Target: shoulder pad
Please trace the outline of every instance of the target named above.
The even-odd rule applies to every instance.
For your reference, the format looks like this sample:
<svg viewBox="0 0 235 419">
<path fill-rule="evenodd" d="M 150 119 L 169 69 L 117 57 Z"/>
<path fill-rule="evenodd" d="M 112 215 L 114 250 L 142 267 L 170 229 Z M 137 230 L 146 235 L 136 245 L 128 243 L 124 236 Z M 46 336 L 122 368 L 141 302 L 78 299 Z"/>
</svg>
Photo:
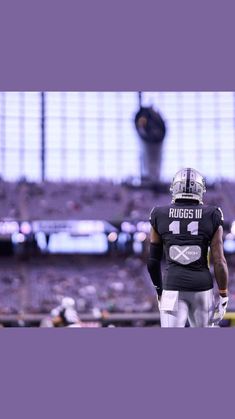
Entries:
<svg viewBox="0 0 235 419">
<path fill-rule="evenodd" d="M 215 208 L 220 212 L 221 216 L 221 220 L 224 221 L 224 217 L 223 212 L 220 207 Z"/>
</svg>

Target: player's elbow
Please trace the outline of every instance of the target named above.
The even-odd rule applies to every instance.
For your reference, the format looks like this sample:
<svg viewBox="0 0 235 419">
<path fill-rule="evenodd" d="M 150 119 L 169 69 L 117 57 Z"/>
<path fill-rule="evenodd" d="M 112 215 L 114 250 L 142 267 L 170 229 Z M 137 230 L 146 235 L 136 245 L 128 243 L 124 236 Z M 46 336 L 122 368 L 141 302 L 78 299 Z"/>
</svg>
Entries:
<svg viewBox="0 0 235 419">
<path fill-rule="evenodd" d="M 160 266 L 160 261 L 157 259 L 149 257 L 147 261 L 147 267 L 148 271 L 150 274 L 154 273 L 159 270 Z"/>
<path fill-rule="evenodd" d="M 225 258 L 222 257 L 215 261 L 214 262 L 214 270 L 215 276 L 217 281 L 222 281 L 220 280 L 227 282 L 228 280 L 228 268 L 227 263 Z"/>
<path fill-rule="evenodd" d="M 222 256 L 215 258 L 213 264 L 214 262 L 214 267 L 223 268 L 221 267 L 227 266 L 227 263 L 225 258 L 224 255 L 220 255 Z"/>
<path fill-rule="evenodd" d="M 163 289 L 162 288 L 162 283 L 161 266 L 160 260 L 153 258 L 150 257 L 147 262 L 147 268 L 154 286 L 159 290 Z"/>
</svg>

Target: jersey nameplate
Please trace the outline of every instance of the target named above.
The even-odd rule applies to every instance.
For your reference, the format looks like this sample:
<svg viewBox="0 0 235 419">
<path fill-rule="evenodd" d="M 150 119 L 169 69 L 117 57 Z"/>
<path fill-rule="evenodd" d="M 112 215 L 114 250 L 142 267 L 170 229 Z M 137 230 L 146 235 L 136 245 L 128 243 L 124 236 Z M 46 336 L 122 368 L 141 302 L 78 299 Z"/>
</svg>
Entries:
<svg viewBox="0 0 235 419">
<path fill-rule="evenodd" d="M 171 259 L 172 260 L 179 263 L 183 265 L 186 265 L 198 260 L 201 256 L 201 249 L 200 247 L 196 245 L 180 246 L 176 245 L 172 245 L 169 250 L 169 255 Z"/>
<path fill-rule="evenodd" d="M 196 209 L 178 208 L 169 208 L 169 218 L 173 218 L 190 219 L 201 219 L 202 217 L 202 209 Z"/>
</svg>

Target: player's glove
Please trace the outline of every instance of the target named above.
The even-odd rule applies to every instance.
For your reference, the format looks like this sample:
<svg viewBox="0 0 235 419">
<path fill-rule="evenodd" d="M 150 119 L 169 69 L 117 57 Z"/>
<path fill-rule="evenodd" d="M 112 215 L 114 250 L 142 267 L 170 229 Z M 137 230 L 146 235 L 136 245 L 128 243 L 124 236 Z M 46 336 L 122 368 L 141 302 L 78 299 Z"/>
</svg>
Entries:
<svg viewBox="0 0 235 419">
<path fill-rule="evenodd" d="M 212 319 L 212 323 L 217 324 L 222 320 L 226 312 L 227 307 L 228 303 L 228 297 L 225 297 L 219 296 L 219 302 L 215 309 L 214 314 Z"/>
</svg>

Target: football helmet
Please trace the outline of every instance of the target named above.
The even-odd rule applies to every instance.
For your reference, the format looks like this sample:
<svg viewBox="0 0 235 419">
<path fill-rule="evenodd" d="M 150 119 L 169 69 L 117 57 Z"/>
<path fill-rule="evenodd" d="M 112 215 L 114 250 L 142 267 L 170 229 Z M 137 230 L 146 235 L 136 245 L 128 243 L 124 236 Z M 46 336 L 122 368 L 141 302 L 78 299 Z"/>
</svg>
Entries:
<svg viewBox="0 0 235 419">
<path fill-rule="evenodd" d="M 196 170 L 192 168 L 186 168 L 178 171 L 173 178 L 170 188 L 172 195 L 172 204 L 178 199 L 185 199 L 196 200 L 200 203 L 203 203 L 203 194 L 206 192 L 205 181 L 204 177 Z"/>
<path fill-rule="evenodd" d="M 75 306 L 75 300 L 73 298 L 69 297 L 63 297 L 61 303 L 62 308 L 66 309 L 70 308 L 74 308 Z"/>
</svg>

